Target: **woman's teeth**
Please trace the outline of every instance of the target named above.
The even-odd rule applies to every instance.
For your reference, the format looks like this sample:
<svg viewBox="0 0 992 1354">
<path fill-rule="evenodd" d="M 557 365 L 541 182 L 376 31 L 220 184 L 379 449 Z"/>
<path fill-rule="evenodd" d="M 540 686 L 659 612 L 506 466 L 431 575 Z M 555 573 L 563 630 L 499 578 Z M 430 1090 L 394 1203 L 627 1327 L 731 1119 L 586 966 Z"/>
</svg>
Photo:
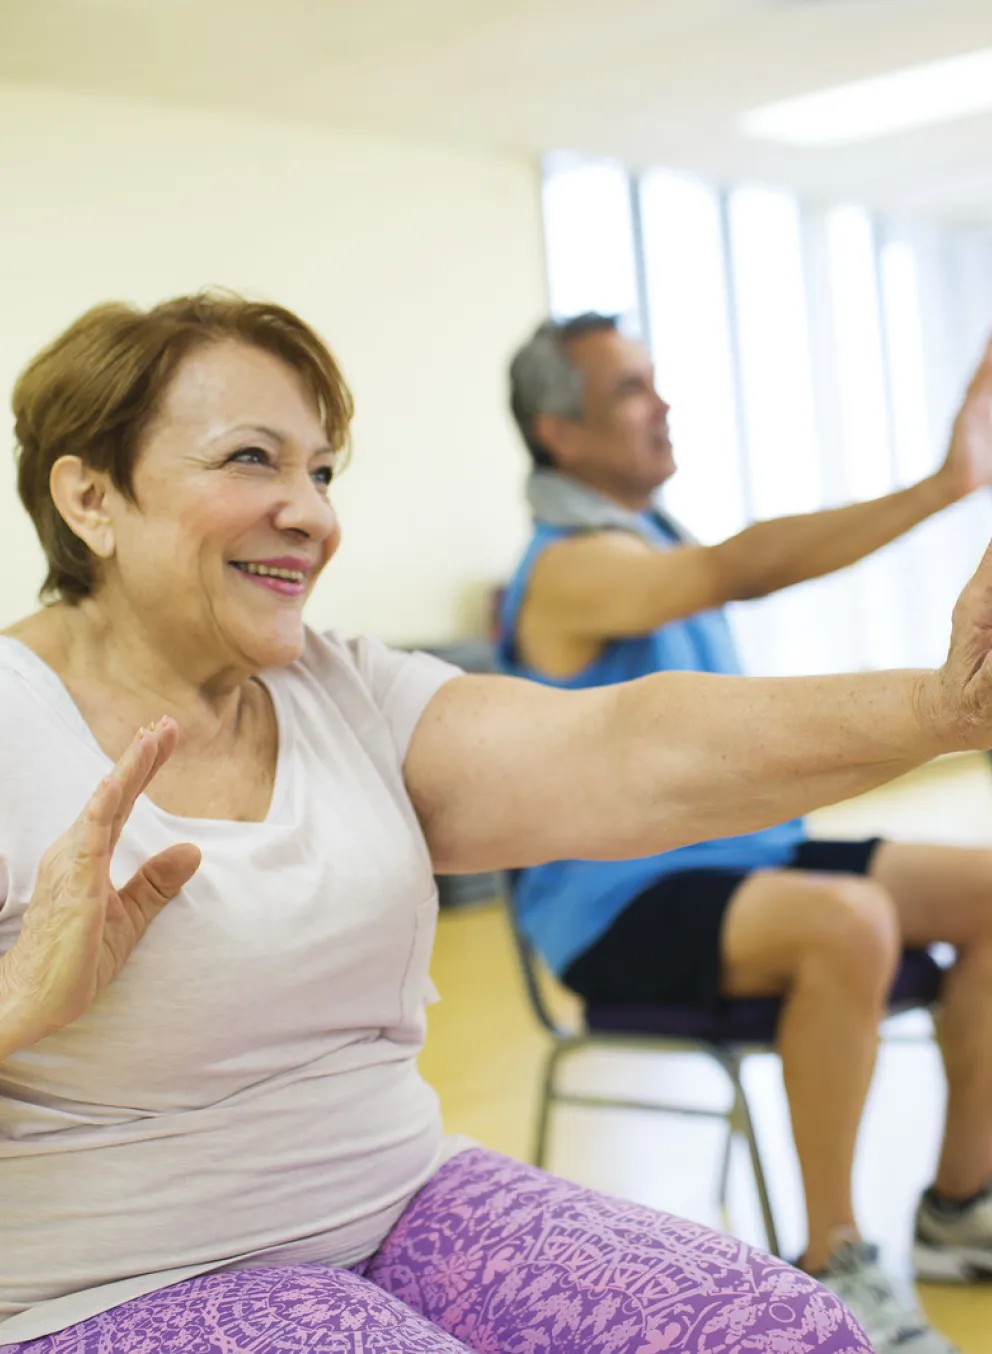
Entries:
<svg viewBox="0 0 992 1354">
<path fill-rule="evenodd" d="M 252 563 L 236 563 L 236 567 L 250 574 L 266 577 L 278 578 L 294 582 L 304 582 L 306 576 L 303 572 L 299 571 Z"/>
</svg>

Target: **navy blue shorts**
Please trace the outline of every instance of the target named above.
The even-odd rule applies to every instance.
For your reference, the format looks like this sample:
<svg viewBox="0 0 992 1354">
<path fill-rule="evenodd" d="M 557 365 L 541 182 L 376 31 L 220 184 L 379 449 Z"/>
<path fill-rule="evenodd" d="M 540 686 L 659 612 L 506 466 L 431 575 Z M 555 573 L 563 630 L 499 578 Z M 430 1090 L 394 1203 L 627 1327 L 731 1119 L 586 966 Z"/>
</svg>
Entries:
<svg viewBox="0 0 992 1354">
<path fill-rule="evenodd" d="M 721 935 L 724 919 L 734 893 L 752 871 L 700 869 L 665 875 L 637 896 L 614 921 L 608 930 L 567 968 L 562 979 L 567 986 L 588 1001 L 607 1003 L 642 1002 L 679 1002 L 714 1005 L 719 999 L 721 982 Z M 781 868 L 818 873 L 867 874 L 881 838 L 854 841 L 804 841 Z"/>
</svg>

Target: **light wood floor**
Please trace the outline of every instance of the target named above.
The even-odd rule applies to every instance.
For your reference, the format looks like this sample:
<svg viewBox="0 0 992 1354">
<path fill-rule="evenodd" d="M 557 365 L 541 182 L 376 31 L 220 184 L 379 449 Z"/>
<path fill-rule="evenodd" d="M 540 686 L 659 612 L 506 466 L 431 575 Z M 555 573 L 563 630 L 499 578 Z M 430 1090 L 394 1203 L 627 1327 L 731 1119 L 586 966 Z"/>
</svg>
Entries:
<svg viewBox="0 0 992 1354">
<path fill-rule="evenodd" d="M 430 1012 L 430 1033 L 420 1066 L 441 1097 L 447 1128 L 521 1159 L 528 1159 L 539 1080 L 547 1042 L 525 1002 L 504 917 L 497 904 L 442 914 L 434 963 L 434 978 L 444 1000 Z M 561 1108 L 553 1126 L 550 1167 L 573 1180 L 721 1227 L 714 1200 L 720 1140 L 718 1127 L 639 1112 Z M 938 1138 L 943 1092 L 939 1061 L 931 1042 L 884 1046 L 866 1115 L 856 1171 L 858 1205 L 864 1231 L 881 1243 L 891 1264 L 906 1266 L 915 1197 L 930 1178 Z M 952 758 L 881 791 L 814 816 L 817 835 L 864 836 L 881 833 L 897 839 L 992 845 L 992 769 L 983 757 Z M 622 1094 L 709 1097 L 717 1104 L 724 1091 L 722 1076 L 705 1058 L 644 1052 L 620 1054 L 591 1051 L 577 1056 L 573 1072 L 577 1083 Z M 801 1199 L 777 1062 L 773 1057 L 756 1057 L 749 1062 L 748 1077 L 787 1253 L 798 1253 L 803 1243 Z M 932 1320 L 968 1354 L 992 1354 L 992 1284 L 979 1288 L 927 1287 L 921 1294 Z M 728 1228 L 761 1245 L 760 1220 L 744 1160 L 734 1165 Z M 575 1004 L 559 989 L 555 1009 L 574 1014 Z"/>
</svg>

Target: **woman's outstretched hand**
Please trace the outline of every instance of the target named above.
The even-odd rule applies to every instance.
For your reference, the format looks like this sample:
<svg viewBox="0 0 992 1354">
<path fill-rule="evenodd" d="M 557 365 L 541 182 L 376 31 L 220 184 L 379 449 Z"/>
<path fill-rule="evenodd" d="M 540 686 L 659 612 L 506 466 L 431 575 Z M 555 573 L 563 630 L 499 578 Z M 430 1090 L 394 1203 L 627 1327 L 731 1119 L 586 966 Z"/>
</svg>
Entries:
<svg viewBox="0 0 992 1354">
<path fill-rule="evenodd" d="M 155 917 L 191 878 L 200 864 L 200 850 L 191 844 L 177 844 L 148 860 L 119 891 L 110 882 L 110 865 L 119 837 L 137 799 L 178 745 L 178 726 L 168 717 L 139 732 L 107 778 L 102 781 L 72 826 L 45 852 L 17 942 L 0 960 L 0 1054 L 23 1047 L 74 1021 L 118 973 Z"/>
<path fill-rule="evenodd" d="M 987 750 L 992 748 L 992 548 L 990 544 L 975 573 L 961 592 L 952 614 L 952 628 L 948 654 L 943 666 L 927 676 L 921 688 L 920 713 L 924 723 L 936 734 L 946 749 Z"/>
</svg>

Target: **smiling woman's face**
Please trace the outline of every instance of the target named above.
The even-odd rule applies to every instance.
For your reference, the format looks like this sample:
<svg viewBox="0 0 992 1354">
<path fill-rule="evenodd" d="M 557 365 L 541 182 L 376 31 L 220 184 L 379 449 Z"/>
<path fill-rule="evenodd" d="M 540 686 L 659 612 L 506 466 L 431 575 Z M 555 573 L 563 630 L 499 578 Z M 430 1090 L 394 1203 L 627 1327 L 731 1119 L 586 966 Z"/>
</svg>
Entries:
<svg viewBox="0 0 992 1354">
<path fill-rule="evenodd" d="M 312 398 L 294 371 L 270 353 L 236 342 L 223 342 L 197 349 L 183 361 L 141 443 L 133 479 L 134 502 L 111 490 L 105 506 L 113 544 L 100 591 L 108 601 L 122 599 L 151 635 L 195 659 L 197 667 L 261 669 L 293 662 L 303 643 L 302 609 L 317 577 L 340 543 L 339 525 L 327 494 L 335 459 Z"/>
</svg>

